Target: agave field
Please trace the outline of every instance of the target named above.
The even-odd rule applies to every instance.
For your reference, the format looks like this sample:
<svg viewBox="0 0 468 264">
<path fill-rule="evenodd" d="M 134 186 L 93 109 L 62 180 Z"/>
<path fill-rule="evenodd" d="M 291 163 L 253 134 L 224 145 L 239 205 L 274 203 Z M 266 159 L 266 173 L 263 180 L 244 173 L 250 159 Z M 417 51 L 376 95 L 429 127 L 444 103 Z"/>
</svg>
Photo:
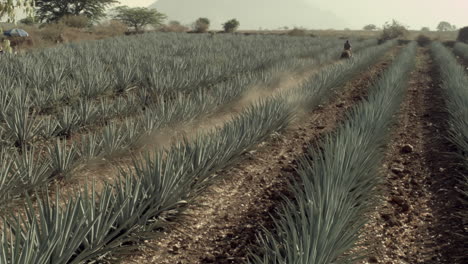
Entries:
<svg viewBox="0 0 468 264">
<path fill-rule="evenodd" d="M 447 247 L 466 236 L 466 213 L 460 210 L 466 203 L 466 170 L 468 166 L 468 75 L 455 56 L 468 56 L 466 45 L 459 43 L 452 50 L 436 42 L 429 49 L 391 41 L 380 44 L 374 39 L 352 39 L 354 56 L 348 60 L 339 60 L 343 39 L 256 35 L 247 36 L 226 34 L 211 36 L 202 34 L 152 33 L 91 42 L 74 43 L 17 56 L 5 55 L 0 67 L 0 162 L 0 264 L 160 263 L 362 263 L 370 259 L 406 258 L 411 263 L 464 263 L 458 247 Z M 430 254 L 426 257 L 409 249 L 402 255 L 382 243 L 375 247 L 365 245 L 375 237 L 382 239 L 383 231 L 373 227 L 390 220 L 376 216 L 401 193 L 388 190 L 391 178 L 384 170 L 395 171 L 389 150 L 400 147 L 397 143 L 399 129 L 408 129 L 406 115 L 418 118 L 412 124 L 424 124 L 425 138 L 404 147 L 406 155 L 418 154 L 415 159 L 430 163 L 428 146 L 432 143 L 448 157 L 437 160 L 437 173 L 419 173 L 422 182 L 432 182 L 423 192 L 434 195 L 424 204 L 431 213 L 427 228 L 446 223 L 438 219 L 439 214 L 451 215 L 443 220 L 452 223 L 441 235 L 437 226 L 428 234 L 422 229 L 406 239 Z M 423 79 L 439 92 L 439 103 L 423 111 L 408 101 L 422 96 L 416 87 Z M 408 200 L 405 214 L 417 219 L 422 218 L 415 195 L 401 198 L 399 206 Z M 417 239 L 442 238 L 438 247 L 410 240 L 421 233 L 428 235 Z M 401 182 L 416 169 L 408 165 L 399 172 Z M 429 110 L 445 114 L 440 120 L 427 114 Z M 395 233 L 389 239 L 396 243 L 406 243 Z M 442 197 L 445 207 L 432 202 Z M 97 164 L 102 170 L 87 170 Z M 409 115 L 412 106 L 419 114 Z M 409 189 L 417 193 L 418 185 Z M 437 141 L 431 136 L 442 135 Z"/>
</svg>

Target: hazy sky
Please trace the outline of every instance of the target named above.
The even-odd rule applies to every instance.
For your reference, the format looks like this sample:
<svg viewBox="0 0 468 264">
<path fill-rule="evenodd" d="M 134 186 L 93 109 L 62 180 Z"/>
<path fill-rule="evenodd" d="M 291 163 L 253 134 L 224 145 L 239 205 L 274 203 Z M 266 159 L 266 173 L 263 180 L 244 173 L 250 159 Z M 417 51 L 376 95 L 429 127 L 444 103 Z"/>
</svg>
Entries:
<svg viewBox="0 0 468 264">
<path fill-rule="evenodd" d="M 332 12 L 346 22 L 349 28 L 356 29 L 362 28 L 366 24 L 372 23 L 380 26 L 385 22 L 394 18 L 414 29 L 419 29 L 424 26 L 434 29 L 440 21 L 445 20 L 460 27 L 468 24 L 468 0 L 350 0 L 303 0 L 323 9 Z M 148 6 L 155 2 L 154 0 L 120 0 L 122 5 L 137 6 Z"/>
<path fill-rule="evenodd" d="M 380 25 L 394 18 L 414 29 L 419 29 L 424 26 L 434 29 L 440 21 L 444 20 L 459 26 L 464 26 L 468 25 L 468 0 L 354 0 L 350 1 L 342 0 L 306 0 L 324 9 L 327 9 L 346 21 L 350 28 L 361 28 L 364 24 L 369 23 Z"/>
</svg>

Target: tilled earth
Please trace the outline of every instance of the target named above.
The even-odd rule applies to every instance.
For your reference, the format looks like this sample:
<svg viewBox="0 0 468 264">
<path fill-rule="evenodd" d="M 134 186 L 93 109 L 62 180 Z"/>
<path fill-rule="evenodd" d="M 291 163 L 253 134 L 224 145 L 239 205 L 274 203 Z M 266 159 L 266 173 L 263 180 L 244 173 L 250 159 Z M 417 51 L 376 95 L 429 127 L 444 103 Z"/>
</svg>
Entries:
<svg viewBox="0 0 468 264">
<path fill-rule="evenodd" d="M 160 238 L 149 241 L 130 256 L 115 262 L 122 263 L 171 263 L 189 264 L 206 263 L 244 263 L 249 250 L 255 243 L 256 234 L 265 226 L 271 226 L 270 214 L 274 214 L 282 200 L 282 195 L 288 195 L 287 182 L 295 176 L 296 159 L 303 153 L 308 143 L 315 143 L 325 134 L 333 131 L 336 127 L 345 117 L 346 110 L 354 105 L 364 97 L 372 81 L 377 79 L 392 61 L 399 48 L 395 48 L 377 63 L 340 88 L 329 101 L 311 113 L 306 114 L 280 135 L 275 135 L 268 141 L 258 146 L 256 151 L 252 151 L 244 155 L 243 160 L 234 166 L 219 172 L 223 179 L 217 182 L 198 197 L 193 204 L 189 205 L 183 216 L 170 225 L 162 234 Z"/>
<path fill-rule="evenodd" d="M 364 241 L 370 244 L 371 255 L 364 263 L 408 264 L 421 263 L 468 263 L 458 257 L 463 255 L 463 241 L 455 233 L 464 229 L 456 214 L 461 209 L 456 188 L 458 175 L 461 171 L 456 158 L 449 153 L 455 153 L 453 148 L 447 139 L 447 115 L 444 111 L 444 97 L 441 92 L 440 83 L 428 50 L 420 48 L 418 52 L 416 68 L 412 73 L 406 98 L 402 105 L 398 120 L 392 129 L 393 134 L 382 170 L 385 180 L 382 192 L 383 203 L 371 215 L 371 221 L 364 229 Z"/>
</svg>

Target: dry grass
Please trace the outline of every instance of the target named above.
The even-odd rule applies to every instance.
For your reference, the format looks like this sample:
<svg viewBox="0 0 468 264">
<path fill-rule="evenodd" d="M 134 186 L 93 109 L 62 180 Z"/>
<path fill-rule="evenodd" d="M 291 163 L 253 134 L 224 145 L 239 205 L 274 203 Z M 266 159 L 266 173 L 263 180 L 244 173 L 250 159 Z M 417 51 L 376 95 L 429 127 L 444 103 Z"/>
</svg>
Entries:
<svg viewBox="0 0 468 264">
<path fill-rule="evenodd" d="M 20 28 L 28 32 L 30 36 L 26 38 L 9 38 L 14 46 L 20 51 L 25 51 L 50 47 L 63 43 L 84 41 L 89 40 L 95 40 L 124 35 L 127 30 L 127 26 L 117 21 L 111 21 L 88 28 L 83 28 L 69 27 L 63 23 L 53 24 L 48 24 L 43 26 L 33 25 L 30 26 L 21 24 L 17 25 L 2 23 L 1 26 L 4 31 L 12 28 Z M 0 41 L 8 37 L 1 36 Z"/>
<path fill-rule="evenodd" d="M 344 39 L 355 37 L 367 39 L 372 38 L 378 38 L 382 35 L 382 31 L 376 31 L 354 30 L 335 30 L 330 29 L 326 30 L 305 30 L 305 35 L 314 35 L 320 37 L 338 37 Z M 425 32 L 410 30 L 408 35 L 405 38 L 409 40 L 416 40 L 418 36 L 422 33 L 428 37 L 433 40 L 440 41 L 451 41 L 456 40 L 458 32 L 457 31 L 447 32 L 441 32 L 433 31 Z M 266 30 L 262 31 L 254 30 L 242 30 L 238 33 L 257 34 L 279 34 L 286 35 L 291 31 L 285 30 Z"/>
</svg>

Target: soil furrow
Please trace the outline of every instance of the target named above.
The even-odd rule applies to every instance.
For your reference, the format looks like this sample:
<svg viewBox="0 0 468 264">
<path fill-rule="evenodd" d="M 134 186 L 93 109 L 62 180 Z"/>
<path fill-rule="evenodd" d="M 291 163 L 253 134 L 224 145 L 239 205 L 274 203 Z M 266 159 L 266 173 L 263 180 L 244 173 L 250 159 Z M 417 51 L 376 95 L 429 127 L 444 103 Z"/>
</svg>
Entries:
<svg viewBox="0 0 468 264">
<path fill-rule="evenodd" d="M 127 264 L 134 263 L 176 263 L 185 264 L 208 263 L 244 263 L 249 249 L 254 245 L 256 234 L 260 231 L 262 226 L 272 227 L 270 216 L 282 201 L 282 195 L 287 195 L 287 183 L 295 174 L 296 159 L 304 152 L 307 143 L 315 142 L 326 133 L 332 132 L 345 117 L 346 110 L 366 96 L 366 89 L 385 69 L 393 59 L 399 49 L 395 48 L 377 63 L 348 83 L 337 92 L 328 103 L 311 112 L 306 114 L 292 125 L 282 135 L 274 135 L 270 140 L 259 145 L 257 149 L 244 155 L 244 159 L 229 169 L 218 172 L 222 179 L 206 190 L 196 199 L 194 204 L 189 205 L 183 216 L 170 225 L 154 239 L 149 241 L 131 255 L 122 259 L 117 255 L 110 262 Z"/>
<path fill-rule="evenodd" d="M 370 216 L 370 223 L 364 228 L 363 242 L 368 243 L 371 256 L 364 263 L 408 264 L 419 263 L 462 263 L 454 257 L 462 252 L 463 244 L 455 235 L 455 231 L 464 229 L 456 215 L 456 209 L 461 206 L 457 200 L 458 193 L 454 187 L 457 183 L 456 176 L 460 169 L 456 164 L 456 158 L 450 155 L 454 149 L 446 138 L 448 130 L 447 115 L 444 109 L 444 99 L 434 66 L 428 49 L 419 48 L 417 58 L 416 69 L 412 72 L 408 90 L 397 121 L 392 130 L 393 134 L 382 170 L 385 177 L 381 192 L 383 201 Z"/>
<path fill-rule="evenodd" d="M 156 132 L 139 141 L 135 150 L 130 153 L 123 153 L 108 159 L 96 160 L 86 164 L 82 164 L 79 168 L 75 170 L 74 174 L 68 182 L 58 182 L 62 189 L 77 186 L 82 186 L 91 179 L 96 179 L 98 190 L 105 182 L 112 182 L 119 173 L 120 168 L 125 167 L 131 167 L 133 157 L 146 151 L 153 151 L 160 149 L 167 148 L 185 138 L 189 139 L 194 136 L 201 133 L 205 133 L 221 127 L 228 122 L 232 120 L 248 107 L 262 98 L 267 98 L 273 96 L 278 93 L 298 87 L 325 65 L 301 70 L 297 72 L 279 74 L 269 87 L 256 85 L 250 88 L 241 97 L 212 113 L 191 122 L 174 125 Z M 341 63 L 339 60 L 331 63 Z"/>
</svg>

